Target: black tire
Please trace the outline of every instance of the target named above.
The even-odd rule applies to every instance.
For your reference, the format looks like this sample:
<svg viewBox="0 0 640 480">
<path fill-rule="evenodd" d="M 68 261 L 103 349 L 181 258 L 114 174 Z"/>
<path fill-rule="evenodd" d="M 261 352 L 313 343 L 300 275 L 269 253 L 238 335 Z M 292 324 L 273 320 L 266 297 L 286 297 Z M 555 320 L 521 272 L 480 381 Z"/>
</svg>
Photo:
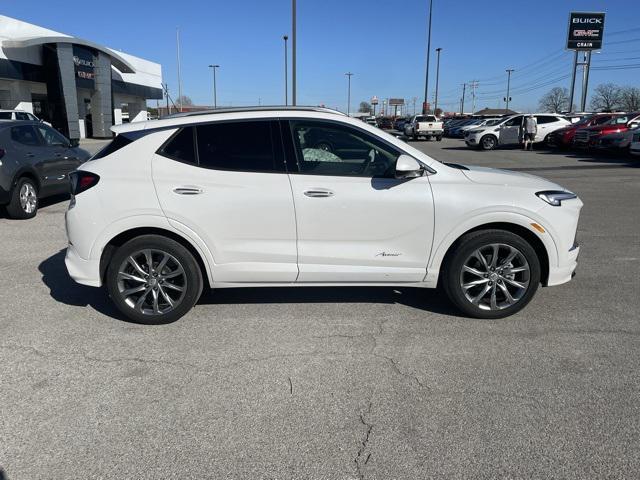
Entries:
<svg viewBox="0 0 640 480">
<path fill-rule="evenodd" d="M 36 216 L 38 207 L 38 188 L 35 182 L 31 178 L 25 177 L 21 177 L 17 182 L 14 188 L 12 189 L 10 201 L 6 208 L 7 213 L 10 218 L 17 219 L 29 219 Z M 23 204 L 21 200 L 21 193 L 25 188 L 29 193 L 30 202 L 35 202 L 35 206 L 31 203 L 27 204 Z"/>
<path fill-rule="evenodd" d="M 449 299 L 463 313 L 471 317 L 483 319 L 494 319 L 507 317 L 519 311 L 527 305 L 534 295 L 540 283 L 541 273 L 540 261 L 536 253 L 529 243 L 521 237 L 510 232 L 502 230 L 482 230 L 467 234 L 458 241 L 453 251 L 448 254 L 442 268 L 442 285 Z M 475 251 L 493 252 L 493 244 L 499 244 L 497 267 L 483 275 L 469 272 L 463 268 L 466 262 L 475 261 L 480 265 L 479 259 L 473 256 Z M 510 252 L 509 247 L 517 250 L 519 255 L 507 265 L 500 266 L 500 262 L 506 260 Z M 489 295 L 488 305 L 484 304 L 485 300 L 483 295 L 478 304 L 474 304 L 467 296 L 477 297 L 484 291 Z M 528 270 L 503 276 L 497 274 L 512 269 L 516 270 L 518 266 L 528 266 Z M 519 292 L 512 297 L 515 303 L 508 302 L 506 295 L 502 292 L 506 287 L 510 294 Z M 466 286 L 475 281 L 484 283 L 464 289 L 462 285 L 467 280 Z M 492 291 L 496 292 L 494 305 L 500 309 L 492 309 L 491 303 Z M 513 287 L 512 282 L 518 282 L 520 287 Z M 471 267 L 483 271 L 482 266 Z M 489 285 L 490 291 L 483 290 Z M 490 274 L 493 278 L 487 278 Z M 526 288 L 521 288 L 526 284 Z"/>
<path fill-rule="evenodd" d="M 491 135 L 484 135 L 480 140 L 479 144 L 481 149 L 484 150 L 494 150 L 497 145 L 497 139 L 495 136 Z"/>
<path fill-rule="evenodd" d="M 106 276 L 106 283 L 108 292 L 117 309 L 131 320 L 137 323 L 158 325 L 174 322 L 190 311 L 200 297 L 203 287 L 202 273 L 197 262 L 188 249 L 174 240 L 158 235 L 143 235 L 129 241 L 117 249 L 109 263 Z M 136 270 L 127 259 L 131 256 L 144 260 L 148 257 L 140 252 L 146 250 L 151 251 L 151 264 L 157 268 L 166 254 L 169 258 L 161 272 L 149 273 L 148 262 L 136 262 L 146 274 Z M 120 271 L 129 269 L 129 274 L 135 274 L 149 283 L 142 283 L 121 278 Z M 139 286 L 145 289 L 136 296 L 137 292 L 125 298 L 120 290 L 132 289 Z M 162 273 L 168 274 L 178 271 L 180 266 L 185 274 L 164 279 Z M 158 313 L 153 313 L 153 298 L 157 298 Z M 144 295 L 140 309 L 133 303 Z M 166 299 L 166 294 L 176 303 L 173 307 Z M 179 291 L 174 290 L 176 286 L 183 289 Z M 167 283 L 171 284 L 173 288 L 167 288 Z M 161 310 L 163 303 L 165 312 Z"/>
<path fill-rule="evenodd" d="M 442 136 L 437 136 L 436 139 L 438 141 L 442 141 Z"/>
</svg>

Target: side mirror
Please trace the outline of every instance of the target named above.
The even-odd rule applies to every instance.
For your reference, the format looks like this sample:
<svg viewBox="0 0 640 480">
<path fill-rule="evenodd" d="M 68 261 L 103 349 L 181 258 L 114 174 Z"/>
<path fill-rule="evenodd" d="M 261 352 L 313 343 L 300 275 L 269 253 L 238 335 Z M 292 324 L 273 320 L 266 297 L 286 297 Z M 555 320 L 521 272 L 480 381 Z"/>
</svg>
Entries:
<svg viewBox="0 0 640 480">
<path fill-rule="evenodd" d="M 69 148 L 71 148 L 78 147 L 79 145 L 79 139 L 72 138 L 74 139 L 70 139 L 69 144 Z"/>
<path fill-rule="evenodd" d="M 396 164 L 396 169 L 395 174 L 396 178 L 410 178 L 421 177 L 424 171 L 423 167 L 419 164 L 417 160 L 410 156 L 406 154 L 401 154 L 398 158 Z"/>
</svg>

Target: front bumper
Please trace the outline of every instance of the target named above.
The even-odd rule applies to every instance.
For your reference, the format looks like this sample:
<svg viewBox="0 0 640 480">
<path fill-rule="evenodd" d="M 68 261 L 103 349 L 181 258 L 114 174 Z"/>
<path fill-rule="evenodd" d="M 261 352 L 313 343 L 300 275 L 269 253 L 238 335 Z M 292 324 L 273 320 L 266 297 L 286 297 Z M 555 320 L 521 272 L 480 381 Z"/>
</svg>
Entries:
<svg viewBox="0 0 640 480">
<path fill-rule="evenodd" d="M 79 284 L 95 287 L 100 287 L 102 284 L 99 269 L 99 260 L 87 260 L 80 257 L 73 245 L 69 244 L 66 251 L 65 264 L 71 278 Z"/>
<path fill-rule="evenodd" d="M 561 264 L 555 267 L 550 267 L 547 286 L 551 286 L 560 285 L 568 282 L 573 278 L 577 265 L 577 259 L 580 251 L 580 247 L 576 245 L 570 250 Z"/>
</svg>

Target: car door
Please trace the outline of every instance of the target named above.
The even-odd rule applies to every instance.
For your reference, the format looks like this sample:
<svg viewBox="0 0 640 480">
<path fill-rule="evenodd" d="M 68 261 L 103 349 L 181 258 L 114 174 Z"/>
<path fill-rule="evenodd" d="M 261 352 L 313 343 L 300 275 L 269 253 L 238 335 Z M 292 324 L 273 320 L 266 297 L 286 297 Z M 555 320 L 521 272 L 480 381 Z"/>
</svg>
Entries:
<svg viewBox="0 0 640 480">
<path fill-rule="evenodd" d="M 189 236 L 196 235 L 206 243 L 214 258 L 214 281 L 242 283 L 265 282 L 295 282 L 298 273 L 297 262 L 295 216 L 290 184 L 285 168 L 278 122 L 258 119 L 249 121 L 232 121 L 218 122 L 179 129 L 152 158 L 153 179 L 162 209 L 172 225 Z"/>
<path fill-rule="evenodd" d="M 520 143 L 520 134 L 522 123 L 523 116 L 519 115 L 508 120 L 500 126 L 500 134 L 499 143 L 502 145 L 509 145 L 516 144 Z"/>
<path fill-rule="evenodd" d="M 377 282 L 418 282 L 424 279 L 433 233 L 434 212 L 430 184 L 427 176 L 410 179 L 395 179 L 395 162 L 402 151 L 369 132 L 341 122 L 292 119 L 283 123 L 283 138 L 288 159 L 294 158 L 296 162 L 289 162 L 291 183 L 295 205 L 298 240 L 298 283 L 343 282 L 364 283 Z M 356 158 L 318 149 L 316 142 L 323 137 L 330 138 L 337 133 L 350 136 L 352 142 L 359 143 L 363 156 Z M 314 137 L 308 139 L 307 132 L 315 131 Z"/>
<path fill-rule="evenodd" d="M 19 167 L 31 170 L 37 175 L 40 189 L 38 194 L 46 195 L 55 189 L 55 170 L 50 161 L 51 152 L 44 146 L 41 138 L 33 125 L 27 124 L 11 126 L 10 135 L 15 152 Z"/>
<path fill-rule="evenodd" d="M 69 173 L 76 169 L 81 163 L 74 152 L 70 147 L 70 143 L 68 139 L 52 128 L 42 124 L 35 125 L 35 127 L 47 152 L 48 157 L 47 164 L 48 174 L 51 178 L 51 188 L 57 192 L 63 193 L 68 191 L 68 177 Z"/>
</svg>

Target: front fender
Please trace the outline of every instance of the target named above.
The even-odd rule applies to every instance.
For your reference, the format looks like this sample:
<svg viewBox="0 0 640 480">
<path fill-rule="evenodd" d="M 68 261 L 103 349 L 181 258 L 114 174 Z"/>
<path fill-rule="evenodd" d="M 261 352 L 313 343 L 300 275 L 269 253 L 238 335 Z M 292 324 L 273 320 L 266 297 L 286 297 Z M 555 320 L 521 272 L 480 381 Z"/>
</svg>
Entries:
<svg viewBox="0 0 640 480">
<path fill-rule="evenodd" d="M 495 223 L 509 223 L 525 228 L 541 240 L 546 250 L 549 260 L 549 266 L 558 266 L 558 250 L 553 231 L 545 221 L 533 212 L 507 211 L 502 211 L 473 212 L 463 219 L 434 245 L 428 264 L 427 271 L 424 281 L 430 286 L 435 287 L 437 284 L 442 262 L 447 252 L 453 243 L 466 233 L 484 225 Z M 540 233 L 532 227 L 530 223 L 537 223 L 545 229 L 547 233 Z"/>
</svg>

